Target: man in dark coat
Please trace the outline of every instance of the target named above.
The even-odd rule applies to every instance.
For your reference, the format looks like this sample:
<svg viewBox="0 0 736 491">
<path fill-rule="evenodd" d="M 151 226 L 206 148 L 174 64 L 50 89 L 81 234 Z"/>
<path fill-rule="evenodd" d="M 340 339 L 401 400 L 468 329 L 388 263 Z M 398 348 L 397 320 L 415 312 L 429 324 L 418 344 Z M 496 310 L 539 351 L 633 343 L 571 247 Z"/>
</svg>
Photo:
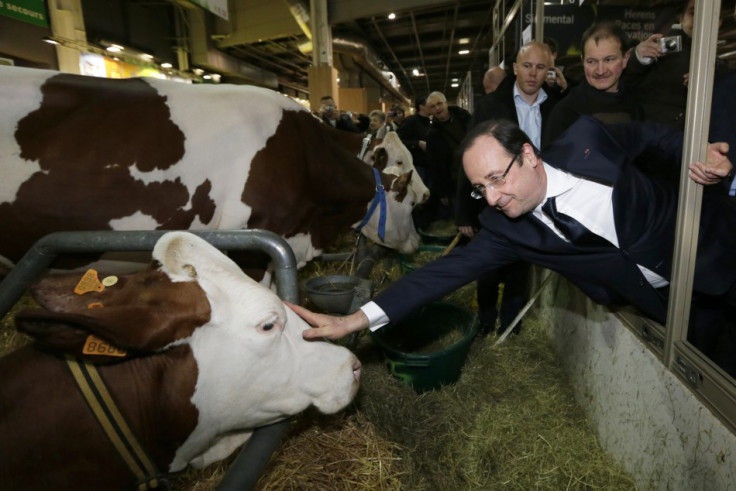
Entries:
<svg viewBox="0 0 736 491">
<path fill-rule="evenodd" d="M 427 137 L 431 123 L 428 110 L 426 104 L 426 96 L 422 96 L 417 98 L 415 102 L 415 113 L 405 118 L 401 123 L 396 131 L 403 144 L 405 145 L 412 155 L 414 165 L 426 185 L 430 188 L 430 183 L 428 173 L 428 159 L 426 150 L 427 146 Z"/>
<path fill-rule="evenodd" d="M 496 90 L 488 93 L 480 100 L 474 112 L 471 127 L 491 119 L 507 119 L 516 123 L 524 122 L 527 132 L 535 135 L 537 147 L 540 142 L 539 138 L 548 126 L 548 120 L 560 94 L 559 90 L 549 96 L 545 87 L 548 70 L 553 66 L 553 58 L 548 45 L 530 42 L 521 47 L 513 64 L 514 76 L 505 77 Z M 528 294 L 529 265 L 520 261 L 502 267 L 483 276 L 478 279 L 477 292 L 481 335 L 494 332 L 497 316 L 499 319 L 499 332 L 503 332 L 514 320 L 525 304 Z M 486 205 L 485 201 L 471 198 L 471 184 L 463 172 L 458 178 L 457 202 L 455 215 L 458 228 L 466 237 L 473 237 L 479 226 L 478 215 Z M 497 301 L 501 282 L 504 286 L 499 317 Z M 520 332 L 521 326 L 520 322 L 514 329 L 515 334 Z"/>
<path fill-rule="evenodd" d="M 457 150 L 469 128 L 471 117 L 470 113 L 461 107 L 448 105 L 445 95 L 435 90 L 427 96 L 427 107 L 432 118 L 432 123 L 427 139 L 427 151 L 431 186 L 430 191 L 430 200 L 432 212 L 431 220 L 444 219 L 451 219 L 454 215 L 454 210 L 458 176 L 461 171 L 461 164 Z"/>
<path fill-rule="evenodd" d="M 588 114 L 606 123 L 620 123 L 644 119 L 643 111 L 634 93 L 627 89 L 620 81 L 623 72 L 629 60 L 628 37 L 620 26 L 611 22 L 602 22 L 592 26 L 584 32 L 581 41 L 581 59 L 586 79 L 570 90 L 566 97 L 557 103 L 552 111 L 543 131 L 542 148 L 559 136 L 583 114 Z"/>
<path fill-rule="evenodd" d="M 667 310 L 667 289 L 671 276 L 678 197 L 677 187 L 660 184 L 641 173 L 631 162 L 648 147 L 669 154 L 674 166 L 679 164 L 683 135 L 659 124 L 633 123 L 609 126 L 584 115 L 545 152 L 544 160 L 522 131 L 512 123 L 491 121 L 474 128 L 465 140 L 463 156 L 464 169 L 477 192 L 482 193 L 490 206 L 481 214 L 482 229 L 471 243 L 400 279 L 353 315 L 339 318 L 314 314 L 301 308 L 298 313 L 317 328 L 305 332 L 304 338 L 339 337 L 367 327 L 376 328 L 389 321 L 398 322 L 412 311 L 462 286 L 487 271 L 520 259 L 554 270 L 572 282 L 597 303 L 608 305 L 633 305 L 654 320 L 664 324 Z M 704 193 L 693 287 L 694 296 L 731 299 L 736 279 L 736 207 L 724 196 Z M 732 170 L 725 143 L 715 143 L 708 146 L 707 164 L 700 162 L 690 165 L 690 178 L 701 184 L 719 184 Z M 560 214 L 596 232 L 592 236 L 564 234 Z"/>
<path fill-rule="evenodd" d="M 338 129 L 355 133 L 360 133 L 361 131 L 353 121 L 350 115 L 340 112 L 336 106 L 334 99 L 330 96 L 323 96 L 320 101 L 321 103 L 319 111 L 319 115 L 325 123 L 329 124 Z"/>
</svg>

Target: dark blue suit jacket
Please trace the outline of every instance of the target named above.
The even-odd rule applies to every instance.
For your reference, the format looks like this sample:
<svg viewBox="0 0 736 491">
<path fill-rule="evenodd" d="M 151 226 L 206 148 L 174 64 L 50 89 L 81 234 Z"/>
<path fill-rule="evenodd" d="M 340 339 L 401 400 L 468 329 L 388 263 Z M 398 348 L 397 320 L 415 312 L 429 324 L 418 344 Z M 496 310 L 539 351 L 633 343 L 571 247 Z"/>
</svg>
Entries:
<svg viewBox="0 0 736 491">
<path fill-rule="evenodd" d="M 374 299 L 392 321 L 397 322 L 412 311 L 468 283 L 485 272 L 520 259 L 557 271 L 578 286 L 595 301 L 602 304 L 633 305 L 655 320 L 665 323 L 667 299 L 647 282 L 637 266 L 641 265 L 670 280 L 677 206 L 677 187 L 655 182 L 637 170 L 631 162 L 646 149 L 654 149 L 678 166 L 682 148 L 682 134 L 664 126 L 642 123 L 607 126 L 588 116 L 583 116 L 546 150 L 543 157 L 548 164 L 577 175 L 612 185 L 614 216 L 620 247 L 579 247 L 565 242 L 530 213 L 513 220 L 489 206 L 481 216 L 482 231 L 467 245 L 402 278 Z M 736 281 L 736 207 L 720 196 L 704 196 L 694 284 L 694 291 L 711 295 L 723 295 Z"/>
</svg>

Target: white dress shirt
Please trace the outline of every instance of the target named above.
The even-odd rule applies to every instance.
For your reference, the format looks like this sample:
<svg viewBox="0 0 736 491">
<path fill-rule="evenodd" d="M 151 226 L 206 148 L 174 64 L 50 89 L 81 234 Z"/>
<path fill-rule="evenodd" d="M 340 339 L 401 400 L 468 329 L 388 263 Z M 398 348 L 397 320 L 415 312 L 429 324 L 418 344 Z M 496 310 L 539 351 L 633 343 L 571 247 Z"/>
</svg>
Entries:
<svg viewBox="0 0 736 491">
<path fill-rule="evenodd" d="M 544 89 L 540 89 L 533 104 L 530 105 L 522 96 L 516 83 L 513 84 L 513 90 L 514 100 L 519 126 L 529 137 L 537 149 L 541 148 L 541 136 L 542 118 L 540 105 L 547 99 L 547 95 Z"/>
<path fill-rule="evenodd" d="M 563 239 L 568 241 L 564 236 L 554 225 L 550 218 L 542 211 L 542 207 L 548 198 L 555 197 L 555 201 L 558 211 L 572 217 L 594 233 L 606 239 L 618 248 L 619 243 L 616 231 L 612 203 L 613 187 L 571 175 L 545 163 L 544 166 L 547 177 L 547 187 L 545 199 L 532 211 L 533 215 L 541 221 Z M 389 319 L 380 307 L 372 301 L 364 305 L 361 309 L 369 320 L 369 328 L 373 331 L 388 323 Z M 668 281 L 645 267 L 637 265 L 646 279 L 655 288 L 666 286 Z"/>
</svg>

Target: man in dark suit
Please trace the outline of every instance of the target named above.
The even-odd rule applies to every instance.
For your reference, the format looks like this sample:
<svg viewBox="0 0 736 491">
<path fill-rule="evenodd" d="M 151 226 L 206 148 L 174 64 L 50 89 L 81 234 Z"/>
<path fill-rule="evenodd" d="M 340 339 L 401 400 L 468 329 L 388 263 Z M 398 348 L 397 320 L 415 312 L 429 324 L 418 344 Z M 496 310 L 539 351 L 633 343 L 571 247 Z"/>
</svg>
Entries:
<svg viewBox="0 0 736 491">
<path fill-rule="evenodd" d="M 507 76 L 499 84 L 495 91 L 489 92 L 480 100 L 473 115 L 471 127 L 491 119 L 507 119 L 516 123 L 529 135 L 533 144 L 538 147 L 549 116 L 559 96 L 559 90 L 549 97 L 544 87 L 548 71 L 553 65 L 553 58 L 548 45 L 530 41 L 520 48 L 513 66 L 515 76 Z M 497 316 L 499 321 L 499 333 L 504 332 L 522 310 L 528 296 L 528 279 L 530 272 L 528 263 L 518 261 L 488 273 L 477 279 L 477 294 L 481 336 L 495 331 Z M 472 199 L 470 182 L 460 168 L 456 198 L 455 217 L 458 229 L 465 237 L 472 238 L 479 227 L 478 216 L 485 206 L 485 201 Z M 504 286 L 499 313 L 496 306 L 502 282 Z M 514 334 L 521 331 L 520 321 L 514 329 Z"/>
<path fill-rule="evenodd" d="M 676 163 L 681 152 L 682 134 L 662 125 L 636 123 L 608 126 L 588 116 L 583 116 L 557 141 L 546 150 L 544 160 L 525 134 L 512 122 L 490 121 L 473 128 L 464 142 L 463 166 L 476 192 L 490 204 L 481 216 L 482 229 L 471 243 L 402 278 L 355 313 L 341 318 L 319 315 L 295 306 L 296 311 L 316 328 L 305 332 L 304 338 L 339 338 L 351 332 L 369 327 L 375 329 L 389 321 L 397 322 L 416 309 L 447 294 L 492 269 L 519 259 L 548 268 L 568 278 L 593 300 L 604 305 L 632 305 L 657 322 L 666 322 L 667 288 L 671 273 L 677 205 L 677 187 L 659 184 L 638 171 L 631 162 L 646 149 L 657 148 Z M 733 293 L 736 276 L 736 235 L 736 208 L 722 195 L 704 194 L 693 289 L 694 294 L 717 299 Z M 725 143 L 715 143 L 708 146 L 707 163 L 690 164 L 690 179 L 705 185 L 720 183 L 732 170 Z M 551 216 L 565 213 L 595 232 L 598 238 L 582 244 L 566 237 Z M 548 210 L 553 201 L 557 209 Z"/>
</svg>

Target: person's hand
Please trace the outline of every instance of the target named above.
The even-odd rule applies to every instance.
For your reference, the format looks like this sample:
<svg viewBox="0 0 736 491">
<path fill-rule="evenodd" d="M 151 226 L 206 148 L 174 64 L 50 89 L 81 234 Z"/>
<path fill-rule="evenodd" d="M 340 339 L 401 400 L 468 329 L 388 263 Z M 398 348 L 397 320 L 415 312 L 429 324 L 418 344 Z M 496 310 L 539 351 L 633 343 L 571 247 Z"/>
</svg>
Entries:
<svg viewBox="0 0 736 491">
<path fill-rule="evenodd" d="M 556 66 L 553 66 L 548 69 L 555 73 L 554 77 L 551 77 L 549 73 L 546 79 L 547 84 L 551 86 L 555 86 L 556 85 L 560 87 L 561 91 L 565 91 L 568 87 L 568 83 L 565 78 L 562 71 Z"/>
<path fill-rule="evenodd" d="M 722 142 L 717 142 L 708 145 L 706 158 L 706 162 L 697 162 L 689 166 L 689 177 L 695 182 L 704 185 L 710 185 L 718 183 L 727 178 L 731 177 L 733 166 L 727 156 L 729 149 L 728 143 Z"/>
<path fill-rule="evenodd" d="M 689 72 L 683 75 L 683 85 L 686 87 L 688 87 L 689 83 Z"/>
<path fill-rule="evenodd" d="M 363 312 L 359 310 L 352 314 L 340 317 L 316 313 L 305 308 L 285 301 L 284 303 L 309 324 L 313 328 L 304 331 L 302 335 L 306 340 L 324 338 L 336 340 L 357 331 L 367 328 L 369 324 L 368 320 Z"/>
<path fill-rule="evenodd" d="M 639 61 L 646 63 L 644 60 L 648 58 L 653 60 L 663 55 L 660 44 L 659 39 L 663 37 L 663 34 L 656 33 L 652 35 L 648 38 L 637 45 L 635 49 L 635 53 Z"/>
<path fill-rule="evenodd" d="M 471 238 L 474 236 L 474 230 L 472 226 L 458 226 L 458 231 L 464 235 L 465 236 Z"/>
</svg>

